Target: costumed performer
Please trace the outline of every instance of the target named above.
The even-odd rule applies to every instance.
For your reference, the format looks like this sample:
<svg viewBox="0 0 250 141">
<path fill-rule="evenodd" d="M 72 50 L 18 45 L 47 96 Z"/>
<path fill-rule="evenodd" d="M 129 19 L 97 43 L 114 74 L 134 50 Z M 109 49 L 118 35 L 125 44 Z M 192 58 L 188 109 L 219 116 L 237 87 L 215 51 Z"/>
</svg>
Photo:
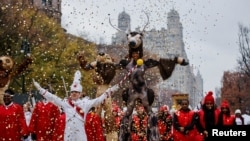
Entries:
<svg viewBox="0 0 250 141">
<path fill-rule="evenodd" d="M 80 98 L 82 91 L 82 87 L 80 83 L 81 81 L 81 74 L 79 70 L 77 70 L 74 76 L 74 80 L 71 86 L 70 87 L 70 96 L 63 99 L 47 91 L 43 88 L 34 80 L 33 81 L 34 85 L 39 91 L 40 94 L 44 96 L 47 100 L 52 102 L 62 108 L 66 115 L 66 120 L 64 132 L 64 141 L 87 141 L 86 131 L 85 130 L 84 125 L 86 117 L 87 114 L 92 107 L 95 107 L 102 103 L 111 93 L 118 90 L 118 85 L 114 85 L 114 86 L 106 90 L 103 94 L 98 97 L 94 99 L 89 99 L 85 97 L 81 99 Z"/>
</svg>

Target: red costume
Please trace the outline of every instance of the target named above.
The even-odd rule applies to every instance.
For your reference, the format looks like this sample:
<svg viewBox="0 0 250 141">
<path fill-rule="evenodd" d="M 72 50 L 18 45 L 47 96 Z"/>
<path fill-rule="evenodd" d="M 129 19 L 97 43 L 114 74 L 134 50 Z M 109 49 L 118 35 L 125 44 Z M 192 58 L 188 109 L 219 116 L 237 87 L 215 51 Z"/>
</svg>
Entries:
<svg viewBox="0 0 250 141">
<path fill-rule="evenodd" d="M 118 115 L 113 115 L 115 116 L 115 120 L 117 131 L 119 130 L 120 126 L 121 118 L 118 114 L 119 111 L 119 107 L 117 106 L 113 108 L 113 112 L 116 112 L 117 114 Z"/>
<path fill-rule="evenodd" d="M 56 127 L 55 128 L 56 123 L 56 119 L 60 116 L 60 112 L 58 107 L 52 103 L 50 102 L 37 102 L 33 111 L 29 127 L 29 129 L 31 133 L 36 135 L 36 140 L 39 141 L 45 141 L 52 140 L 53 134 Z"/>
<path fill-rule="evenodd" d="M 12 103 L 7 106 L 1 105 L 0 106 L 0 140 L 3 141 L 21 141 L 23 136 L 29 135 L 28 129 L 26 123 L 22 106 L 19 105 L 12 102 Z"/>
<path fill-rule="evenodd" d="M 174 140 L 179 141 L 194 141 L 195 138 L 198 132 L 195 129 L 195 112 L 190 110 L 187 110 L 185 111 L 181 109 L 177 111 L 174 114 L 174 133 L 173 131 L 174 136 Z M 180 131 L 180 127 L 184 127 L 184 132 L 182 132 Z"/>
<path fill-rule="evenodd" d="M 168 107 L 165 105 L 161 107 L 160 106 L 159 113 L 157 124 L 160 136 L 160 141 L 171 141 L 173 138 L 172 130 L 172 126 L 173 122 L 172 121 L 172 117 L 168 112 Z"/>
<path fill-rule="evenodd" d="M 53 135 L 53 139 L 51 140 L 56 141 L 64 141 L 64 132 L 66 120 L 66 116 L 64 112 L 63 111 L 56 121 L 55 127 L 56 127 Z"/>
<path fill-rule="evenodd" d="M 131 137 L 132 141 L 147 141 L 147 129 L 148 121 L 148 117 L 145 112 L 142 114 L 138 114 L 133 116 L 132 118 L 132 122 Z M 142 107 L 143 106 L 139 107 L 139 109 L 141 108 L 145 109 Z"/>
<path fill-rule="evenodd" d="M 86 117 L 86 119 L 85 128 L 88 141 L 105 141 L 105 138 L 103 132 L 102 123 L 101 119 L 98 114 L 97 114 L 94 112 L 89 112 Z"/>
<path fill-rule="evenodd" d="M 198 114 L 199 119 L 197 125 L 197 127 L 200 133 L 202 133 L 203 136 L 205 140 L 206 141 L 210 140 L 207 138 L 209 134 L 208 132 L 217 127 L 218 125 L 218 121 L 220 110 L 216 107 L 215 102 L 212 91 L 209 91 L 205 97 L 204 100 L 202 107 L 202 109 L 197 112 Z"/>
<path fill-rule="evenodd" d="M 206 129 L 206 121 L 204 119 L 204 110 L 200 110 L 198 113 L 199 117 L 199 121 L 202 127 L 202 128 Z M 218 119 L 220 111 L 219 109 L 215 109 L 214 112 L 215 117 L 214 118 L 215 122 L 214 120 L 214 125 L 215 127 L 218 123 Z"/>
<path fill-rule="evenodd" d="M 231 115 L 230 109 L 229 105 L 227 101 L 223 101 L 221 105 L 221 109 L 219 117 L 219 126 L 223 127 L 224 126 L 231 126 L 235 125 L 235 116 L 233 115 Z M 222 110 L 224 109 L 228 110 L 225 112 Z"/>
</svg>

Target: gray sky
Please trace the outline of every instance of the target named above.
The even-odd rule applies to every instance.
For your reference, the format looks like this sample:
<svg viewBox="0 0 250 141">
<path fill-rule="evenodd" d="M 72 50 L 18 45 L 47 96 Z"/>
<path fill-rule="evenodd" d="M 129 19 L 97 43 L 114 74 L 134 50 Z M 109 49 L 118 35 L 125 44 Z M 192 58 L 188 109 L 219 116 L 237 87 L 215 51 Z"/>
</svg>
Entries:
<svg viewBox="0 0 250 141">
<path fill-rule="evenodd" d="M 139 26 L 144 26 L 146 21 L 145 14 L 141 11 L 146 11 L 149 15 L 150 23 L 146 30 L 155 29 L 167 28 L 167 14 L 173 8 L 178 11 L 183 28 L 183 38 L 185 45 L 185 49 L 190 63 L 194 68 L 194 73 L 199 70 L 204 80 L 204 93 L 210 90 L 214 91 L 215 87 L 221 87 L 221 81 L 224 71 L 234 70 L 237 64 L 235 60 L 239 57 L 238 44 L 238 24 L 241 23 L 249 27 L 250 27 L 250 0 L 62 0 L 62 26 L 70 33 L 77 35 L 87 34 L 90 40 L 98 42 L 102 38 L 108 43 L 110 42 L 112 35 L 117 31 L 109 25 L 109 14 L 114 26 L 118 24 L 118 14 L 122 12 L 125 8 L 125 12 L 129 14 L 131 19 L 131 26 L 132 30 Z"/>
</svg>

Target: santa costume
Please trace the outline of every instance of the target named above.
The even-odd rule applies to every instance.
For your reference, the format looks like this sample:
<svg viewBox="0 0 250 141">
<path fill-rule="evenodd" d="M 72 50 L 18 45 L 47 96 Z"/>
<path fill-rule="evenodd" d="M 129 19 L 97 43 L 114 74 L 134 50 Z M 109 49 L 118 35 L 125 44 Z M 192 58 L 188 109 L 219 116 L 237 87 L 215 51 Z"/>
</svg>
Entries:
<svg viewBox="0 0 250 141">
<path fill-rule="evenodd" d="M 102 122 L 101 117 L 94 111 L 94 107 L 93 110 L 92 110 L 87 114 L 86 119 L 85 127 L 88 140 L 89 141 L 105 141 L 104 132 L 103 134 Z"/>
<path fill-rule="evenodd" d="M 52 103 L 47 101 L 48 100 L 44 99 L 43 100 L 36 103 L 31 118 L 30 122 L 29 127 L 30 132 L 33 134 L 33 139 L 35 139 L 38 141 L 52 140 L 53 134 L 55 130 L 56 126 L 56 119 L 60 116 L 60 112 L 58 107 Z"/>
<path fill-rule="evenodd" d="M 24 115 L 23 108 L 22 106 L 13 102 L 12 99 L 14 95 L 14 92 L 11 90 L 6 89 L 4 96 L 4 105 L 0 105 L 0 140 L 3 141 L 22 141 L 23 136 L 24 137 L 27 138 L 29 134 L 28 129 Z"/>
</svg>

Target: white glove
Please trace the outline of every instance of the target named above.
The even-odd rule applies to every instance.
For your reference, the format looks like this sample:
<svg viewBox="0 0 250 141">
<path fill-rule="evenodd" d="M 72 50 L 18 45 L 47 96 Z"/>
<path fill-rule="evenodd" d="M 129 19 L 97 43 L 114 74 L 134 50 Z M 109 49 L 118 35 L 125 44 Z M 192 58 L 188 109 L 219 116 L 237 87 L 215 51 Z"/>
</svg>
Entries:
<svg viewBox="0 0 250 141">
<path fill-rule="evenodd" d="M 35 86 L 37 90 L 40 90 L 41 88 L 40 84 L 33 79 L 34 86 Z"/>
<path fill-rule="evenodd" d="M 107 96 L 110 96 L 119 89 L 119 85 L 117 84 L 113 86 L 112 87 L 107 89 L 106 92 Z"/>
</svg>

